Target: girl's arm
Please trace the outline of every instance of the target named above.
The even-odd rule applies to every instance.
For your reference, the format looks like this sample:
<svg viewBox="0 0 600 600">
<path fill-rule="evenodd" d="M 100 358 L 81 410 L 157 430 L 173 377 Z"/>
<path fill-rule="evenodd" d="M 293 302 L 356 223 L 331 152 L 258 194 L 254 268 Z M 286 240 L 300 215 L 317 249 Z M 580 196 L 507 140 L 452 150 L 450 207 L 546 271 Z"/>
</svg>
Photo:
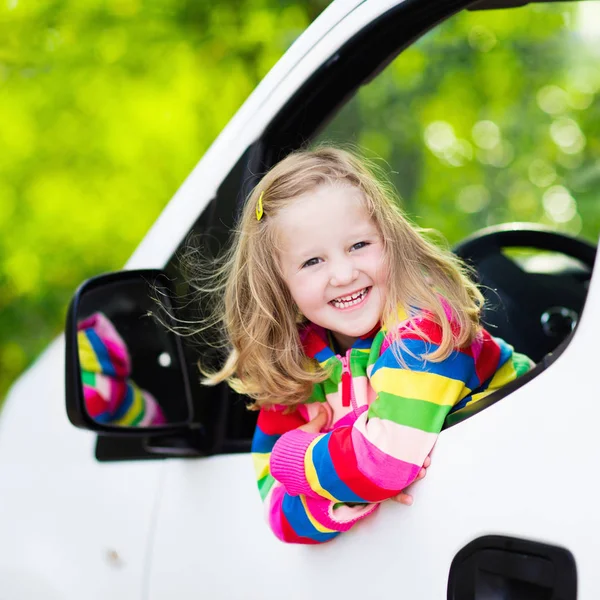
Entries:
<svg viewBox="0 0 600 600">
<path fill-rule="evenodd" d="M 365 505 L 357 507 L 340 506 L 336 507 L 336 502 L 316 496 L 307 496 L 303 494 L 289 494 L 282 483 L 276 481 L 270 473 L 270 461 L 272 448 L 284 433 L 290 432 L 307 423 L 297 411 L 285 414 L 281 408 L 260 410 L 252 445 L 252 452 L 257 478 L 258 487 L 265 507 L 267 521 L 275 535 L 284 542 L 310 544 L 322 543 L 334 538 L 341 532 L 349 529 L 358 521 L 374 511 L 377 505 Z"/>
<path fill-rule="evenodd" d="M 341 427 L 325 434 L 312 434 L 295 429 L 281 436 L 274 446 L 271 457 L 271 473 L 291 494 L 302 494 L 307 497 L 328 499 L 333 502 L 377 502 L 393 497 L 415 480 L 439 433 L 446 417 L 455 404 L 481 394 L 487 394 L 516 377 L 527 368 L 507 343 L 493 338 L 486 331 L 467 349 L 456 349 L 444 360 L 436 363 L 419 357 L 434 350 L 441 340 L 441 328 L 424 318 L 418 325 L 426 335 L 414 329 L 401 331 L 401 343 L 395 342 L 382 353 L 370 371 L 370 382 L 376 393 L 376 398 L 367 410 L 360 415 L 352 426 Z"/>
</svg>

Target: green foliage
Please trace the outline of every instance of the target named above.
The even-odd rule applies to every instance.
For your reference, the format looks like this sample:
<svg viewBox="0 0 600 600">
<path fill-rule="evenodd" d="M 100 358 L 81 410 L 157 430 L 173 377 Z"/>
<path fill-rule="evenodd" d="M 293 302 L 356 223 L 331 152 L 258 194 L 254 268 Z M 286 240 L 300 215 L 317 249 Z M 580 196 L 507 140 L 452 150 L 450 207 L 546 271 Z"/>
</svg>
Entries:
<svg viewBox="0 0 600 600">
<path fill-rule="evenodd" d="M 597 155 L 600 138 L 600 105 L 595 97 L 600 88 L 597 27 L 600 20 L 599 3 L 563 3 L 533 4 L 517 9 L 463 12 L 437 27 L 396 58 L 382 74 L 360 90 L 321 134 L 321 140 L 352 142 L 388 163 L 391 176 L 411 217 L 423 226 L 437 228 L 453 243 L 481 228 L 510 221 L 526 221 L 546 224 L 571 234 L 581 234 L 596 242 L 600 228 Z M 597 33 L 592 37 L 588 32 L 593 26 Z"/>
<path fill-rule="evenodd" d="M 218 3 L 195 0 L 53 0 L 44 2 L 8 0 L 0 5 L 0 260 L 0 403 L 9 385 L 63 327 L 66 306 L 76 287 L 86 278 L 121 267 L 193 166 L 266 72 L 325 6 L 326 0 L 224 0 Z"/>
</svg>

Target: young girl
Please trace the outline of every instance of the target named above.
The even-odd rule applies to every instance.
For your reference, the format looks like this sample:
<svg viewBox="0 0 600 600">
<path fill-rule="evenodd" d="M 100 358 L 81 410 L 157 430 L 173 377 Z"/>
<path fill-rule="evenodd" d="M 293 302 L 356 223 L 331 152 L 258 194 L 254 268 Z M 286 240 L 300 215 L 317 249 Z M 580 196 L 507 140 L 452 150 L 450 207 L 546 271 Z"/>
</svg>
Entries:
<svg viewBox="0 0 600 600">
<path fill-rule="evenodd" d="M 224 280 L 222 315 L 230 350 L 225 366 L 206 380 L 210 385 L 227 379 L 234 389 L 253 398 L 260 411 L 252 448 L 260 493 L 265 504 L 269 525 L 277 537 L 285 542 L 314 543 L 329 541 L 373 512 L 383 500 L 394 498 L 410 504 L 410 497 L 401 493 L 428 466 L 428 456 L 449 412 L 475 402 L 530 369 L 531 361 L 483 329 L 479 321 L 482 297 L 456 257 L 427 241 L 403 215 L 391 193 L 358 158 L 337 148 L 292 153 L 267 173 L 251 195 L 242 212 L 234 242 L 220 273 Z"/>
</svg>

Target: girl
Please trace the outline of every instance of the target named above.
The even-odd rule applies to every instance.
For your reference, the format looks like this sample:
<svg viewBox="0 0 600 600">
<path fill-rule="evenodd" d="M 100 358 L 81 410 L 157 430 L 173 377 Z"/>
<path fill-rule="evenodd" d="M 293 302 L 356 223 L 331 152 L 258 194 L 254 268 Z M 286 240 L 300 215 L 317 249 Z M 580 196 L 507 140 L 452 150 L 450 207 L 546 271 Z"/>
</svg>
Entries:
<svg viewBox="0 0 600 600">
<path fill-rule="evenodd" d="M 291 154 L 267 173 L 251 195 L 242 212 L 234 242 L 219 273 L 225 285 L 221 313 L 231 353 L 222 369 L 205 380 L 210 385 L 225 380 L 236 390 L 253 398 L 260 411 L 252 448 L 260 493 L 264 502 L 270 527 L 278 538 L 286 542 L 315 543 L 329 541 L 373 512 L 384 499 L 396 498 L 408 505 L 410 497 L 400 493 L 423 472 L 447 413 L 477 401 L 531 368 L 531 361 L 483 329 L 479 320 L 483 298 L 456 257 L 427 241 L 405 218 L 392 194 L 356 156 L 339 149 L 323 148 Z"/>
</svg>

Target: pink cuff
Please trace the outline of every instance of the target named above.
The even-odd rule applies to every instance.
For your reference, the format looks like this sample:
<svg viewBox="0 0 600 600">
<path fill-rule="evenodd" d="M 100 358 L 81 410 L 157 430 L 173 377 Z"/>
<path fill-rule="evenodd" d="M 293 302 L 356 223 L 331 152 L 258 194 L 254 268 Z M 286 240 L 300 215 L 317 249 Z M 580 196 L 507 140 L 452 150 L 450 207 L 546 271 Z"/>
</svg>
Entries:
<svg viewBox="0 0 600 600">
<path fill-rule="evenodd" d="M 363 519 L 371 514 L 381 506 L 377 503 L 351 506 L 343 505 L 338 506 L 338 508 L 334 508 L 335 504 L 331 503 L 328 509 L 327 519 L 323 519 L 322 523 L 326 526 L 333 528 L 339 531 L 346 531 L 352 527 L 356 522 Z M 310 506 L 310 500 L 307 498 L 307 506 Z"/>
<path fill-rule="evenodd" d="M 305 469 L 305 456 L 309 445 L 322 434 L 315 434 L 296 429 L 282 435 L 273 447 L 270 458 L 270 473 L 277 480 L 282 483 L 290 495 L 297 495 L 301 494 L 313 496 L 318 496 L 311 488 L 306 478 Z"/>
</svg>

